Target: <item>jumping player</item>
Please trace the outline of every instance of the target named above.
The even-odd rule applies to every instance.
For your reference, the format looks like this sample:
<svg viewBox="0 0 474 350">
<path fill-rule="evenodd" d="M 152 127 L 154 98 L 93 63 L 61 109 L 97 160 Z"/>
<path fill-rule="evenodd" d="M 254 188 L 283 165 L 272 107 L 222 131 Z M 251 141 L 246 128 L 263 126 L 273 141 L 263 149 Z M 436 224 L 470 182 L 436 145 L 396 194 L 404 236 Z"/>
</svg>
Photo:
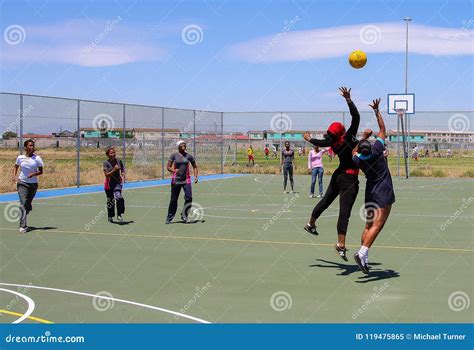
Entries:
<svg viewBox="0 0 474 350">
<path fill-rule="evenodd" d="M 309 133 L 305 131 L 304 138 L 314 145 L 321 147 L 331 147 L 334 152 L 339 158 L 340 164 L 333 174 L 325 194 L 314 208 L 308 223 L 304 228 L 307 232 L 318 236 L 315 223 L 320 216 L 339 195 L 339 216 L 337 224 L 338 242 L 335 246 L 336 253 L 345 261 L 347 261 L 345 242 L 347 229 L 352 207 L 358 194 L 359 186 L 358 175 L 359 171 L 357 166 L 352 159 L 352 152 L 357 143 L 356 136 L 360 121 L 360 115 L 350 96 L 351 89 L 344 87 L 339 88 L 342 96 L 346 99 L 352 118 L 351 124 L 347 132 L 342 124 L 338 122 L 333 122 L 329 127 L 324 139 L 313 139 Z"/>
<path fill-rule="evenodd" d="M 365 174 L 367 180 L 365 193 L 366 219 L 366 225 L 362 234 L 361 241 L 361 248 L 355 253 L 354 258 L 361 271 L 368 275 L 368 261 L 369 249 L 384 226 L 390 213 L 392 204 L 396 201 L 390 172 L 387 161 L 384 156 L 386 132 L 385 124 L 379 109 L 380 99 L 375 99 L 370 107 L 374 110 L 380 130 L 377 136 L 376 142 L 372 144 L 367 140 L 372 133 L 370 130 L 365 132 L 363 139 L 359 143 L 354 150 L 353 160 Z"/>
<path fill-rule="evenodd" d="M 291 189 L 291 193 L 294 193 L 294 187 L 293 170 L 296 170 L 296 165 L 294 161 L 294 150 L 290 150 L 290 142 L 285 140 L 285 148 L 282 152 L 281 166 L 284 177 L 284 194 L 288 194 L 287 188 L 288 176 L 290 180 Z"/>
<path fill-rule="evenodd" d="M 194 158 L 192 155 L 186 152 L 186 145 L 185 141 L 181 140 L 177 142 L 178 152 L 173 153 L 169 158 L 167 166 L 167 170 L 172 173 L 171 188 L 171 194 L 167 217 L 166 220 L 166 224 L 170 224 L 175 216 L 177 209 L 178 200 L 181 189 L 184 189 L 185 199 L 184 206 L 181 214 L 181 218 L 186 224 L 188 221 L 188 215 L 192 205 L 192 191 L 190 171 L 190 164 L 192 165 L 194 172 L 194 183 L 198 183 L 198 168 Z"/>
<path fill-rule="evenodd" d="M 31 139 L 29 139 L 24 142 L 25 155 L 19 155 L 16 160 L 15 167 L 14 165 L 13 179 L 17 184 L 17 189 L 20 201 L 20 212 L 21 214 L 19 228 L 19 233 L 25 233 L 28 231 L 27 222 L 27 216 L 32 209 L 32 202 L 36 194 L 38 187 L 38 176 L 43 174 L 43 162 L 41 157 L 35 154 L 35 142 Z M 17 177 L 18 169 L 21 169 L 18 178 Z"/>
<path fill-rule="evenodd" d="M 121 160 L 116 158 L 116 150 L 112 147 L 108 147 L 105 152 L 108 158 L 103 164 L 103 169 L 105 177 L 104 188 L 106 194 L 107 200 L 108 222 L 113 223 L 113 219 L 115 215 L 115 206 L 117 210 L 117 219 L 119 223 L 123 223 L 123 215 L 125 211 L 125 202 L 122 193 L 123 186 L 125 179 L 125 168 Z"/>
</svg>

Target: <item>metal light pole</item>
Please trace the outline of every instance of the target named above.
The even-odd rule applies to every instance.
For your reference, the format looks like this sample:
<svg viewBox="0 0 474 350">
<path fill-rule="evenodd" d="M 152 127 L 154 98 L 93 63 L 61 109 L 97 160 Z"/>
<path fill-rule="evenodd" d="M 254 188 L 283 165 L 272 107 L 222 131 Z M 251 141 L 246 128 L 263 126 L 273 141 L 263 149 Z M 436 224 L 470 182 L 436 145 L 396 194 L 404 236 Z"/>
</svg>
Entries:
<svg viewBox="0 0 474 350">
<path fill-rule="evenodd" d="M 409 22 L 413 21 L 410 17 L 405 17 L 404 20 L 406 23 L 406 40 L 405 63 L 405 94 L 409 93 L 408 92 L 408 40 Z M 410 121 L 408 115 L 408 113 L 405 113 L 405 123 L 407 134 L 407 153 L 411 152 L 410 151 Z M 406 178 L 410 177 L 409 176 L 410 170 L 410 157 L 408 153 L 406 162 L 408 163 L 407 170 Z"/>
</svg>

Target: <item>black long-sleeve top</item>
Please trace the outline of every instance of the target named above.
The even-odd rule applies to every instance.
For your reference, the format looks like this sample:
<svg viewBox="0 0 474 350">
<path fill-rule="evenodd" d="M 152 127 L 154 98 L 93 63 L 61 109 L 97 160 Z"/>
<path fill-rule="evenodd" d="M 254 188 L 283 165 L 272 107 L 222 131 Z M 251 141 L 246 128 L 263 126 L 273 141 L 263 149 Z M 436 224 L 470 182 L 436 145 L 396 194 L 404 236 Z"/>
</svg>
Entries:
<svg viewBox="0 0 474 350">
<path fill-rule="evenodd" d="M 348 101 L 348 105 L 352 119 L 351 124 L 349 128 L 345 134 L 343 142 L 339 145 L 334 146 L 334 142 L 337 140 L 332 140 L 329 136 L 324 139 L 316 139 L 312 138 L 309 142 L 316 146 L 323 147 L 332 147 L 333 151 L 338 157 L 340 161 L 339 166 L 337 170 L 359 169 L 358 167 L 354 162 L 352 158 L 352 151 L 357 143 L 357 137 L 356 139 L 357 132 L 360 122 L 360 115 L 355 105 L 352 101 Z"/>
</svg>

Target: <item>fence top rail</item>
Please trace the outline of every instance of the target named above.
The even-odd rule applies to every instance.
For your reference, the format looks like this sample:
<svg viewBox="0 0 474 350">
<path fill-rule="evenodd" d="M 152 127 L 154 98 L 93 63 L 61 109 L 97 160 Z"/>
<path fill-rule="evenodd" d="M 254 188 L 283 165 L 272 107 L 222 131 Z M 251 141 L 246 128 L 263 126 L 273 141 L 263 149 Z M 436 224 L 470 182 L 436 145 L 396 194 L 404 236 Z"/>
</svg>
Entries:
<svg viewBox="0 0 474 350">
<path fill-rule="evenodd" d="M 54 99 L 60 99 L 65 100 L 86 102 L 95 103 L 110 104 L 130 106 L 141 107 L 164 109 L 191 111 L 195 111 L 213 113 L 238 114 L 265 113 L 281 114 L 290 113 L 346 113 L 349 112 L 344 110 L 334 111 L 318 111 L 314 110 L 310 111 L 279 110 L 269 111 L 216 111 L 184 108 L 161 106 L 157 106 L 122 102 L 104 101 L 88 99 L 64 97 L 43 95 L 8 92 L 4 92 L 0 91 L 0 94 L 20 96 L 36 97 Z M 424 111 L 418 111 L 417 114 L 420 113 L 473 113 L 474 110 L 428 110 Z M 371 110 L 360 110 L 361 113 L 374 112 Z"/>
<path fill-rule="evenodd" d="M 187 111 L 195 111 L 213 113 L 222 113 L 219 111 L 214 111 L 195 109 L 184 108 L 161 106 L 146 105 L 140 104 L 120 102 L 105 101 L 86 99 L 79 98 L 61 97 L 57 96 L 41 95 L 20 93 L 4 92 L 0 91 L 0 94 L 9 95 L 20 96 L 37 97 L 42 98 L 57 99 L 73 101 L 96 103 L 109 104 L 131 106 L 138 107 L 142 107 L 162 109 L 182 110 Z"/>
</svg>

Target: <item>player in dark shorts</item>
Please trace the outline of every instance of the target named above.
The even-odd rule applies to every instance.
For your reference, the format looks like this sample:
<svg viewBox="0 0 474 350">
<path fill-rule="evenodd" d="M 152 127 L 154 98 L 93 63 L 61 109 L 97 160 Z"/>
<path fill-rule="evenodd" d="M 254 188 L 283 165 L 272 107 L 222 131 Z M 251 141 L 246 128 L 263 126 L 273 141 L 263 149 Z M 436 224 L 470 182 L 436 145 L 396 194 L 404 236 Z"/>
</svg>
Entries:
<svg viewBox="0 0 474 350">
<path fill-rule="evenodd" d="M 167 170 L 172 173 L 171 188 L 171 196 L 166 220 L 166 224 L 170 224 L 172 221 L 176 213 L 178 204 L 178 200 L 181 189 L 184 189 L 184 198 L 185 200 L 183 209 L 181 213 L 181 218 L 186 224 L 188 221 L 188 215 L 192 205 L 192 191 L 190 169 L 190 164 L 192 165 L 194 172 L 194 183 L 198 183 L 198 168 L 194 158 L 192 155 L 186 152 L 186 142 L 181 140 L 177 142 L 178 152 L 173 153 L 169 158 L 167 166 Z"/>
<path fill-rule="evenodd" d="M 108 158 L 103 164 L 104 176 L 105 174 L 104 188 L 107 198 L 108 222 L 113 223 L 113 219 L 115 215 L 115 205 L 117 210 L 117 219 L 119 223 L 123 223 L 123 215 L 125 211 L 125 202 L 122 193 L 123 185 L 125 178 L 125 169 L 122 161 L 116 158 L 116 150 L 112 147 L 108 147 L 105 152 Z"/>
<path fill-rule="evenodd" d="M 294 161 L 294 150 L 290 150 L 290 142 L 285 140 L 285 148 L 282 152 L 282 157 L 281 166 L 284 177 L 284 183 L 283 181 L 284 189 L 284 193 L 286 194 L 288 193 L 287 188 L 288 177 L 289 177 L 291 189 L 291 193 L 294 193 L 294 187 L 293 170 L 296 170 L 296 165 Z"/>
<path fill-rule="evenodd" d="M 347 132 L 341 123 L 335 122 L 330 125 L 324 139 L 313 139 L 309 133 L 305 131 L 304 138 L 314 145 L 321 147 L 331 147 L 335 154 L 338 156 L 340 163 L 338 167 L 334 172 L 332 176 L 326 192 L 323 197 L 314 208 L 308 223 L 304 228 L 307 232 L 318 236 L 315 223 L 320 216 L 331 204 L 339 195 L 339 217 L 337 223 L 338 242 L 335 246 L 336 253 L 345 261 L 347 261 L 345 243 L 346 235 L 350 214 L 358 193 L 359 187 L 358 175 L 359 171 L 358 167 L 354 162 L 352 158 L 352 152 L 357 143 L 356 136 L 360 121 L 360 115 L 350 96 L 351 89 L 339 88 L 342 96 L 346 99 L 352 118 L 351 124 Z"/>
<path fill-rule="evenodd" d="M 372 107 L 375 113 L 380 130 L 377 136 L 375 143 L 371 143 L 367 140 L 372 134 L 371 130 L 366 131 L 363 138 L 354 150 L 353 160 L 365 174 L 367 180 L 365 194 L 366 224 L 361 239 L 361 248 L 355 253 L 354 258 L 361 271 L 367 274 L 369 269 L 368 257 L 369 249 L 384 226 L 390 213 L 392 205 L 395 201 L 394 191 L 390 172 L 387 161 L 384 156 L 386 132 L 385 124 L 379 109 L 380 98 L 373 101 Z"/>
</svg>

